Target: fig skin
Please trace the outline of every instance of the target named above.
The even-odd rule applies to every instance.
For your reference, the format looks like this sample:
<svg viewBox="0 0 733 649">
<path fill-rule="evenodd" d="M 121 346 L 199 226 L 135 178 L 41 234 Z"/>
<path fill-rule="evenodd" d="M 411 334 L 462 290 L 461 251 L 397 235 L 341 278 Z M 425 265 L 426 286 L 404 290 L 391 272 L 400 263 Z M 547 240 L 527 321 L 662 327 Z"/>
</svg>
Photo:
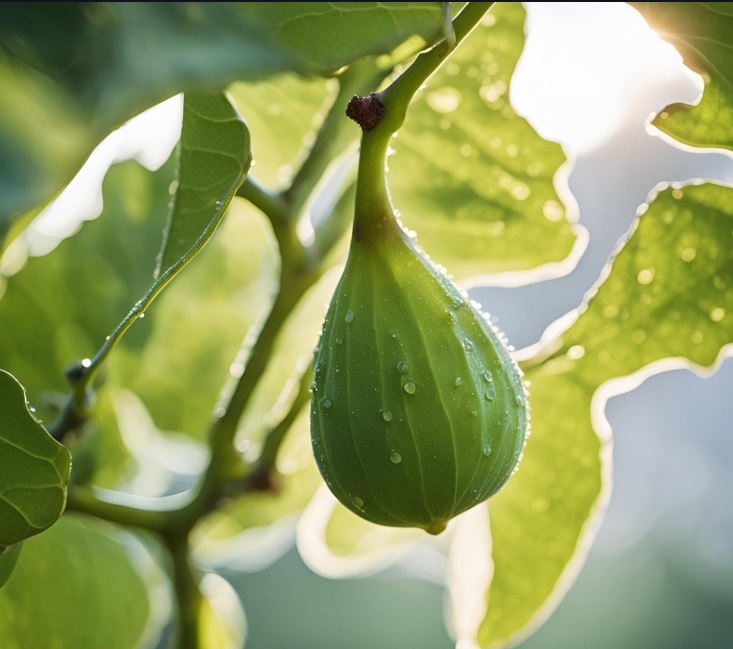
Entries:
<svg viewBox="0 0 733 649">
<path fill-rule="evenodd" d="M 521 371 L 512 358 L 501 335 L 442 271 L 434 266 L 386 209 L 383 218 L 372 219 L 370 229 L 361 231 L 356 219 L 348 261 L 329 308 L 315 356 L 311 403 L 311 431 L 314 456 L 325 482 L 341 503 L 361 517 L 380 525 L 421 528 L 434 535 L 444 530 L 449 520 L 495 494 L 517 468 L 528 427 L 527 397 Z"/>
</svg>

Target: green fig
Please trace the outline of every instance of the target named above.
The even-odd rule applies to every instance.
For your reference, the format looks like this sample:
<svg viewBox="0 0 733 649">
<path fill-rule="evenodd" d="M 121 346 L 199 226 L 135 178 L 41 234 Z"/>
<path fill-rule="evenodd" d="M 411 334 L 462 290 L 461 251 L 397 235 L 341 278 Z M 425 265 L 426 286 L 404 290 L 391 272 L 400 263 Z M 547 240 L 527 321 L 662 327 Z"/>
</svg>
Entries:
<svg viewBox="0 0 733 649">
<path fill-rule="evenodd" d="M 421 528 L 434 535 L 443 531 L 451 518 L 494 495 L 516 469 L 528 427 L 527 399 L 521 372 L 509 352 L 500 333 L 453 282 L 423 254 L 395 217 L 385 188 L 361 169 L 357 189 L 357 209 L 349 256 L 329 307 L 315 356 L 311 404 L 312 445 L 317 465 L 330 490 L 347 508 L 367 520 L 382 525 Z"/>
</svg>

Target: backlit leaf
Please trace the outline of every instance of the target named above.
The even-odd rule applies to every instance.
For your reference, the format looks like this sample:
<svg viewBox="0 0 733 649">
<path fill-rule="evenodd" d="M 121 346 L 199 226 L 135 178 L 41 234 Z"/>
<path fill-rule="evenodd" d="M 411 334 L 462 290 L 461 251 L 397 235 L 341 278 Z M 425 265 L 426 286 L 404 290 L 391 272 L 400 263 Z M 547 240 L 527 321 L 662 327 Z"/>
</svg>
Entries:
<svg viewBox="0 0 733 649">
<path fill-rule="evenodd" d="M 653 124 L 669 135 L 691 146 L 733 148 L 733 137 L 730 126 L 733 116 L 733 42 L 730 37 L 733 32 L 733 2 L 631 2 L 631 6 L 635 7 L 662 38 L 677 48 L 687 66 L 701 74 L 706 82 L 703 95 L 698 105 L 676 104 L 669 105 L 654 119 Z"/>
<path fill-rule="evenodd" d="M 541 139 L 526 120 L 516 115 L 509 101 L 509 83 L 524 44 L 523 28 L 525 12 L 520 3 L 498 3 L 428 83 L 409 108 L 404 126 L 391 144 L 396 153 L 389 160 L 389 183 L 393 201 L 407 227 L 415 229 L 420 246 L 438 263 L 444 265 L 455 278 L 462 279 L 495 273 L 525 271 L 564 260 L 570 255 L 578 234 L 572 207 L 564 205 L 553 184 L 559 167 L 566 161 L 560 146 Z M 573 264 L 542 269 L 541 276 L 558 275 L 571 270 Z M 521 283 L 521 276 L 503 279 L 488 278 L 488 282 Z M 524 276 L 528 282 L 539 276 L 535 271 Z"/>
<path fill-rule="evenodd" d="M 608 397 L 633 389 L 641 379 L 658 372 L 679 367 L 712 366 L 733 342 L 733 189 L 711 184 L 661 190 L 638 221 L 632 236 L 614 259 L 609 273 L 575 321 L 565 330 L 549 330 L 541 344 L 524 364 L 527 379 L 531 382 L 532 431 L 519 470 L 500 493 L 488 502 L 493 544 L 494 577 L 486 597 L 488 609 L 478 635 L 482 647 L 501 646 L 522 636 L 554 608 L 579 568 L 594 535 L 607 500 L 610 465 L 609 429 L 603 413 Z"/>
</svg>

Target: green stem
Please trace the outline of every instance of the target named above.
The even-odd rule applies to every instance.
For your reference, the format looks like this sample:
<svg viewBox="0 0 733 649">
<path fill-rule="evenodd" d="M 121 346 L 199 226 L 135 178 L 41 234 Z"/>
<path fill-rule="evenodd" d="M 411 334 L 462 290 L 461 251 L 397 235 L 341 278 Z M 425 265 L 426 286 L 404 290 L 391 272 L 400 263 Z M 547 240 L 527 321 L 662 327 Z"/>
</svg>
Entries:
<svg viewBox="0 0 733 649">
<path fill-rule="evenodd" d="M 377 127 L 390 133 L 397 131 L 404 122 L 407 109 L 413 97 L 429 78 L 447 59 L 459 43 L 463 41 L 478 24 L 494 2 L 469 2 L 462 8 L 453 21 L 455 37 L 454 42 L 443 41 L 431 49 L 419 55 L 415 61 L 387 88 L 377 95 L 385 107 L 385 116 Z"/>
<path fill-rule="evenodd" d="M 324 174 L 332 163 L 336 159 L 357 142 L 357 136 L 352 127 L 344 117 L 344 111 L 349 99 L 355 94 L 364 93 L 380 84 L 390 72 L 377 66 L 373 59 L 369 59 L 353 64 L 338 77 L 339 86 L 337 94 L 321 126 L 311 149 L 295 175 L 289 189 L 284 193 L 284 197 L 291 206 L 293 218 L 298 218 Z"/>
<path fill-rule="evenodd" d="M 385 90 L 372 96 L 385 109 L 379 120 L 373 127 L 363 131 L 357 181 L 356 203 L 353 236 L 354 241 L 369 241 L 400 236 L 400 232 L 389 197 L 385 169 L 387 152 L 392 136 L 403 125 L 409 104 L 416 93 L 445 61 L 454 49 L 476 26 L 493 3 L 487 2 L 470 2 L 462 9 L 453 22 L 455 37 L 454 43 L 444 41 L 422 54 Z"/>
<path fill-rule="evenodd" d="M 175 637 L 175 646 L 179 649 L 201 649 L 200 619 L 204 603 L 204 597 L 200 590 L 197 577 L 189 555 L 188 541 L 186 536 L 166 538 L 166 545 L 169 551 L 172 562 L 173 581 L 178 609 L 177 627 Z"/>
</svg>

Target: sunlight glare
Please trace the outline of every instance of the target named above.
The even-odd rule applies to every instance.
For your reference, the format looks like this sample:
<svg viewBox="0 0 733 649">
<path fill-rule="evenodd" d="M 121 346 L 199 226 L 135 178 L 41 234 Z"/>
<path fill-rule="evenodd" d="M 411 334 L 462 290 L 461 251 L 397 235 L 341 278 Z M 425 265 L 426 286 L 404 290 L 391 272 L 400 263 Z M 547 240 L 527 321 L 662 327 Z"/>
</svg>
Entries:
<svg viewBox="0 0 733 649">
<path fill-rule="evenodd" d="M 511 101 L 516 111 L 528 119 L 542 137 L 559 142 L 575 153 L 593 149 L 614 135 L 624 121 L 634 119 L 643 124 L 651 115 L 673 102 L 697 103 L 703 88 L 702 78 L 684 66 L 680 54 L 652 30 L 637 11 L 624 3 L 547 3 L 527 2 L 526 44 L 511 84 Z"/>
</svg>

